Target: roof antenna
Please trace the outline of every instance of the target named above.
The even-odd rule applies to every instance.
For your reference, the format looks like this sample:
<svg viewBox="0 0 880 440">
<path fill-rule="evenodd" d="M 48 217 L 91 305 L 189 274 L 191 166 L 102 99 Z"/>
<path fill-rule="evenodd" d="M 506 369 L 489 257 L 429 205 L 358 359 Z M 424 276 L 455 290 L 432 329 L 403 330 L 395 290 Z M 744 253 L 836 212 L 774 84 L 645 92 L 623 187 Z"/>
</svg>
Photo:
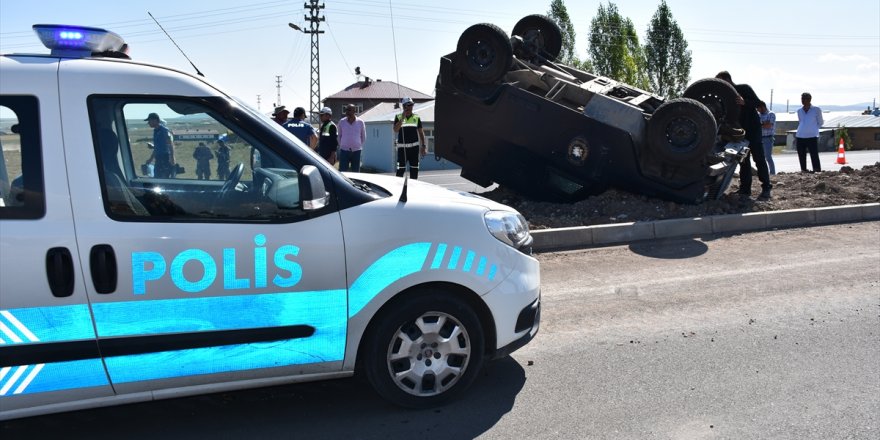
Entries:
<svg viewBox="0 0 880 440">
<path fill-rule="evenodd" d="M 154 17 L 148 10 L 148 14 L 171 41 L 178 49 L 192 66 L 195 70 L 198 75 L 204 77 L 203 73 L 199 71 L 199 70 L 194 64 L 188 57 L 180 47 L 167 32 L 162 26 Z"/>
<path fill-rule="evenodd" d="M 408 175 L 404 175 L 404 182 L 401 195 L 398 202 L 405 203 L 407 202 L 407 197 L 408 179 Z"/>
<path fill-rule="evenodd" d="M 399 75 L 398 60 L 396 48 L 396 38 L 394 26 L 393 9 L 391 0 L 389 0 L 389 6 L 391 25 L 393 44 L 394 52 L 395 68 L 397 85 L 398 93 L 398 101 L 395 106 L 394 109 L 400 108 L 400 101 L 403 97 L 400 88 L 401 90 Z"/>
</svg>

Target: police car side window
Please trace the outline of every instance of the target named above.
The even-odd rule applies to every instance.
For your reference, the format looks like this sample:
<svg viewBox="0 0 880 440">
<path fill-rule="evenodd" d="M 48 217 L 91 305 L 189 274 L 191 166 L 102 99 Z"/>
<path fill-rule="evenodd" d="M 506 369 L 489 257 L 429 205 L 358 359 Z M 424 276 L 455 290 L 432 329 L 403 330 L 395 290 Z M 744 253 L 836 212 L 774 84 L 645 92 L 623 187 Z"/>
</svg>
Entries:
<svg viewBox="0 0 880 440">
<path fill-rule="evenodd" d="M 16 96 L 2 95 L 0 99 L 0 219 L 39 219 L 45 215 L 44 187 L 38 106 L 37 98 L 32 96 Z"/>
<path fill-rule="evenodd" d="M 180 99 L 156 99 L 108 97 L 91 97 L 89 102 L 93 133 L 102 180 L 106 211 L 111 218 L 123 221 L 288 222 L 306 216 L 299 203 L 298 174 L 295 168 L 205 102 Z"/>
</svg>

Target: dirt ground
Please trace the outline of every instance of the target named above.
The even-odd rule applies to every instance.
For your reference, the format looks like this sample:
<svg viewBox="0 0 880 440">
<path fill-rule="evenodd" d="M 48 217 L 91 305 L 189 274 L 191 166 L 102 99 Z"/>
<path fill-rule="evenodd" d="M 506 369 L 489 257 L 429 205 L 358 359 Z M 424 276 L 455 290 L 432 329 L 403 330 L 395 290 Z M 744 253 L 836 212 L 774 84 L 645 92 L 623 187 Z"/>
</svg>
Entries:
<svg viewBox="0 0 880 440">
<path fill-rule="evenodd" d="M 772 198 L 768 201 L 759 201 L 755 199 L 760 192 L 760 182 L 754 177 L 751 198 L 744 198 L 734 193 L 739 189 L 737 176 L 721 200 L 708 201 L 698 205 L 686 205 L 638 195 L 614 189 L 573 204 L 548 203 L 529 200 L 502 187 L 480 195 L 508 205 L 518 210 L 529 221 L 531 230 L 540 229 L 678 218 L 687 218 L 714 215 L 860 204 L 880 202 L 880 162 L 857 170 L 844 165 L 839 171 L 827 171 L 816 173 L 780 173 L 770 177 L 773 185 Z"/>
</svg>

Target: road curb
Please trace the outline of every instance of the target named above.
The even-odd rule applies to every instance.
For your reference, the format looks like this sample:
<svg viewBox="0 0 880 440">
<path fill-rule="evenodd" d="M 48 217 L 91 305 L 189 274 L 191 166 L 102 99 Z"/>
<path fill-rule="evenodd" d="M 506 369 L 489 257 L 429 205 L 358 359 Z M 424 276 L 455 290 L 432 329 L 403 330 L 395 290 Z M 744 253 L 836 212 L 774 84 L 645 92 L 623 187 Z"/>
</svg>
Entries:
<svg viewBox="0 0 880 440">
<path fill-rule="evenodd" d="M 534 238 L 533 251 L 540 252 L 617 245 L 639 241 L 656 239 L 693 237 L 714 234 L 749 232 L 764 230 L 816 226 L 851 222 L 880 220 L 880 203 L 854 205 L 721 215 L 693 218 L 659 220 L 647 222 L 635 222 L 536 230 L 530 232 Z"/>
</svg>

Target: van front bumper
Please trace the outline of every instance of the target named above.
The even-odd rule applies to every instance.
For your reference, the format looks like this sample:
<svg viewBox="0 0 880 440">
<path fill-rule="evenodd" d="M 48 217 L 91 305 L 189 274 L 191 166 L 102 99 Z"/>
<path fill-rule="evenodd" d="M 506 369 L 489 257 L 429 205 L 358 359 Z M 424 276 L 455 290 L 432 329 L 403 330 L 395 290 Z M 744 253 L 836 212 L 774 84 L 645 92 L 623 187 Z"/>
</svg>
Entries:
<svg viewBox="0 0 880 440">
<path fill-rule="evenodd" d="M 490 357 L 494 359 L 502 358 L 509 355 L 515 351 L 529 343 L 537 335 L 540 325 L 540 317 L 541 307 L 539 294 L 538 298 L 530 305 L 522 309 L 517 319 L 515 331 L 518 333 L 525 330 L 529 330 L 526 334 L 502 347 L 498 348 Z"/>
</svg>

